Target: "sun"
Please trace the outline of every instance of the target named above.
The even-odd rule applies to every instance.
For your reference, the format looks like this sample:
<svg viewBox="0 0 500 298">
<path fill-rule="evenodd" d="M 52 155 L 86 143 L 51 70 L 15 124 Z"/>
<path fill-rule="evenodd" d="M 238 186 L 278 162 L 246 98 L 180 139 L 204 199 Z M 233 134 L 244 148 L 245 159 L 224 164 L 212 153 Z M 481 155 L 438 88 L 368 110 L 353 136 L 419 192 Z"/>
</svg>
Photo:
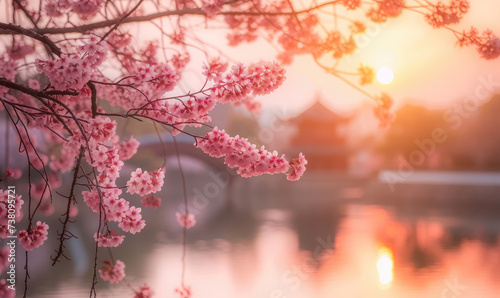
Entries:
<svg viewBox="0 0 500 298">
<path fill-rule="evenodd" d="M 379 69 L 377 73 L 377 80 L 381 83 L 385 85 L 389 84 L 393 81 L 394 75 L 392 70 L 388 67 L 384 66 Z"/>
</svg>

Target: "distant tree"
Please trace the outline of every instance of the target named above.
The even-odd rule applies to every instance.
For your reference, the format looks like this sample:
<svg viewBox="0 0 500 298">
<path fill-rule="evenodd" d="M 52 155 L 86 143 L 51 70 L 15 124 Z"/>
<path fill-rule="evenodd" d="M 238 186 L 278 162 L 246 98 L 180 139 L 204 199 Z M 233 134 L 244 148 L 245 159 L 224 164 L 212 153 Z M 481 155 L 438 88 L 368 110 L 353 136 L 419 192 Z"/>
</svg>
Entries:
<svg viewBox="0 0 500 298">
<path fill-rule="evenodd" d="M 390 159 L 400 155 L 414 168 L 426 168 L 432 154 L 438 153 L 451 163 L 440 169 L 472 170 L 500 170 L 500 158 L 498 154 L 498 148 L 500 148 L 500 136 L 495 132 L 500 125 L 500 120 L 497 115 L 500 111 L 500 95 L 495 95 L 488 102 L 469 113 L 461 115 L 455 114 L 456 118 L 446 118 L 449 109 L 429 109 L 421 106 L 405 105 L 396 112 L 396 119 L 387 131 L 385 137 L 377 149 L 380 153 Z M 425 160 L 421 163 L 411 163 L 411 158 L 415 151 L 420 151 Z M 436 142 L 436 130 L 439 130 L 439 138 Z"/>
<path fill-rule="evenodd" d="M 413 150 L 419 149 L 416 142 L 430 138 L 432 138 L 432 133 L 434 129 L 447 127 L 443 118 L 443 110 L 432 110 L 425 107 L 410 104 L 406 104 L 399 109 L 395 114 L 395 120 L 387 130 L 385 138 L 378 148 L 381 153 L 388 157 L 393 157 L 398 155 L 402 155 L 407 158 Z"/>
<path fill-rule="evenodd" d="M 463 123 L 459 129 L 455 130 L 450 133 L 450 140 L 444 144 L 445 149 L 453 161 L 454 168 L 468 170 L 500 170 L 500 156 L 498 153 L 500 146 L 500 136 L 497 131 L 500 126 L 500 119 L 498 115 L 500 112 L 500 95 L 495 95 L 490 100 L 480 107 L 466 119 L 463 119 Z"/>
</svg>

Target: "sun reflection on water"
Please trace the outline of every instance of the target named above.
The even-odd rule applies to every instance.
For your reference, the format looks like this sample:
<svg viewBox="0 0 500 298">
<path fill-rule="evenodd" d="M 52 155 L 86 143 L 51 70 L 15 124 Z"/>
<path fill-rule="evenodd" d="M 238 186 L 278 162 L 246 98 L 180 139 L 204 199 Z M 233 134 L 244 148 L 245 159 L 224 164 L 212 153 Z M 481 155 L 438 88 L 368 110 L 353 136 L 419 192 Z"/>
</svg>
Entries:
<svg viewBox="0 0 500 298">
<path fill-rule="evenodd" d="M 376 264 L 377 270 L 379 277 L 379 281 L 382 286 L 389 286 L 393 279 L 393 269 L 394 265 L 392 252 L 388 248 L 384 247 L 379 250 L 379 256 Z"/>
</svg>

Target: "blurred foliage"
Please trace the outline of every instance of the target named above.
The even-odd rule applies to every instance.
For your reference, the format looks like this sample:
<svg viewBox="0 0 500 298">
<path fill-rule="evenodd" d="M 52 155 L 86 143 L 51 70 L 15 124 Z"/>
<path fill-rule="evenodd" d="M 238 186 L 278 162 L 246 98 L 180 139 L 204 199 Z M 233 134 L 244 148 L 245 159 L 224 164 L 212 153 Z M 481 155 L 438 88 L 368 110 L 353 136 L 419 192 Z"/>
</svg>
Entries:
<svg viewBox="0 0 500 298">
<path fill-rule="evenodd" d="M 436 147 L 432 154 L 426 155 L 426 159 L 430 159 L 432 155 L 437 154 L 442 162 L 446 158 L 450 163 L 438 162 L 437 169 L 472 170 L 500 170 L 500 135 L 497 131 L 500 127 L 500 95 L 496 95 L 480 106 L 467 108 L 465 102 L 459 102 L 447 110 L 434 109 L 408 104 L 399 109 L 396 113 L 396 119 L 391 126 L 382 142 L 378 146 L 377 151 L 388 159 L 389 165 L 391 160 L 400 155 L 409 160 L 410 154 L 416 150 L 423 150 L 417 146 L 417 142 L 428 139 L 432 139 L 433 133 L 436 129 L 442 129 L 446 135 L 446 140 L 441 143 L 435 143 Z M 420 167 L 413 165 L 417 168 L 429 168 L 428 162 L 424 162 Z M 453 121 L 445 116 L 453 115 Z"/>
</svg>

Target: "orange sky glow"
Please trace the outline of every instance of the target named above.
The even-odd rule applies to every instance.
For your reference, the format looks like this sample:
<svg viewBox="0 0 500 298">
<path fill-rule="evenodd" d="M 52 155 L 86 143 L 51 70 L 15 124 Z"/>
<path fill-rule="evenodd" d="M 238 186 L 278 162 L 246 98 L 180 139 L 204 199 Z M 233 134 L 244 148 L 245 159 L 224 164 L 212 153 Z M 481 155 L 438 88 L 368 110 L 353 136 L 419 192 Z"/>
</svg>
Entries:
<svg viewBox="0 0 500 298">
<path fill-rule="evenodd" d="M 426 23 L 422 15 L 406 10 L 400 17 L 390 20 L 387 24 L 374 26 L 371 33 L 362 40 L 363 44 L 362 49 L 358 49 L 354 55 L 343 59 L 340 65 L 343 69 L 355 71 L 360 63 L 373 67 L 375 71 L 385 65 L 394 71 L 394 79 L 392 83 L 384 85 L 376 81 L 365 89 L 374 94 L 385 92 L 394 97 L 397 107 L 408 101 L 431 107 L 445 108 L 454 102 L 474 93 L 479 77 L 497 76 L 500 82 L 500 59 L 487 61 L 481 58 L 474 48 L 459 48 L 456 44 L 456 39 L 450 31 L 443 29 L 434 29 Z M 287 67 L 287 79 L 284 85 L 272 94 L 260 99 L 265 108 L 285 110 L 292 114 L 299 112 L 311 104 L 315 94 L 319 92 L 327 105 L 339 111 L 351 112 L 362 104 L 372 103 L 364 95 L 320 69 L 310 57 L 303 56 L 295 59 L 292 65 Z M 464 30 L 474 26 L 481 32 L 488 28 L 500 36 L 500 22 L 497 15 L 500 10 L 500 1 L 491 0 L 473 1 L 469 12 L 460 24 L 453 26 L 454 29 Z M 262 60 L 273 60 L 275 53 L 274 49 L 263 41 L 235 48 L 222 49 L 237 61 L 252 62 Z M 220 33 L 215 39 L 220 40 L 220 44 L 224 43 L 224 35 Z M 358 81 L 356 76 L 352 82 Z"/>
</svg>

